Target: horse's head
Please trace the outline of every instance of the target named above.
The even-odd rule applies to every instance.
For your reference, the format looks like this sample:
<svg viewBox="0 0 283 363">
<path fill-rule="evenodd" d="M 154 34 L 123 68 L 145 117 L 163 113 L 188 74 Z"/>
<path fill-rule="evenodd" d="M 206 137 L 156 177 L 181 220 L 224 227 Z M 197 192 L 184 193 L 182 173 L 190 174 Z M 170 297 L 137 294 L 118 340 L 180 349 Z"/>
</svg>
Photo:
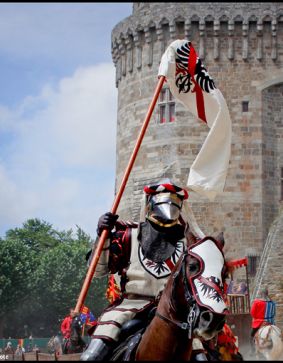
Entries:
<svg viewBox="0 0 283 363">
<path fill-rule="evenodd" d="M 223 253 L 223 242 L 210 237 L 206 237 L 196 241 L 190 245 L 178 262 L 175 270 L 172 275 L 174 281 L 179 276 L 179 285 L 183 292 L 182 311 L 186 310 L 186 317 L 183 315 L 182 319 L 186 318 L 191 335 L 199 336 L 206 340 L 213 338 L 223 327 L 225 322 L 225 318 L 228 311 L 225 301 L 224 287 L 225 261 Z"/>
</svg>

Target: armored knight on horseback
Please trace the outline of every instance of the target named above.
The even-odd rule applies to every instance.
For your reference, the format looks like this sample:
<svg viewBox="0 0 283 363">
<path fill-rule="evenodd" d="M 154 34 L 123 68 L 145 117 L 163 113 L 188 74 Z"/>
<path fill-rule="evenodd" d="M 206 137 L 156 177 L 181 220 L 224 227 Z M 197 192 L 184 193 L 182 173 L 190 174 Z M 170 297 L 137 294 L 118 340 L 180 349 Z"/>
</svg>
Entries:
<svg viewBox="0 0 283 363">
<path fill-rule="evenodd" d="M 188 309 L 186 317 L 189 321 L 173 323 L 175 329 L 189 329 L 186 342 L 191 341 L 193 337 L 192 330 L 198 317 L 197 333 L 207 340 L 216 332 L 222 329 L 227 308 L 223 294 L 223 282 L 224 258 L 221 241 L 205 236 L 194 223 L 187 201 L 188 191 L 168 180 L 162 181 L 144 187 L 145 206 L 140 209 L 144 216 L 138 223 L 119 222 L 116 211 L 147 126 L 166 77 L 171 92 L 178 99 L 197 117 L 208 125 L 211 130 L 195 161 L 191 166 L 187 185 L 188 189 L 195 191 L 213 200 L 217 193 L 223 191 L 229 162 L 231 145 L 231 122 L 227 106 L 222 94 L 208 74 L 190 41 L 184 40 L 175 40 L 167 49 L 162 57 L 158 75 L 159 81 L 120 187 L 116 195 L 111 211 L 101 216 L 98 223 L 97 233 L 99 237 L 93 249 L 89 254 L 89 270 L 76 306 L 76 311 L 80 309 L 93 276 L 100 277 L 112 273 L 120 283 L 122 295 L 120 299 L 105 309 L 99 319 L 90 344 L 81 356 L 81 360 L 101 360 L 108 359 L 119 338 L 124 325 L 157 304 L 157 314 L 153 317 L 149 329 L 156 320 L 156 316 L 167 324 L 170 319 L 158 312 L 159 305 L 157 301 L 163 302 L 168 281 L 183 290 L 182 302 L 183 307 Z M 148 338 L 147 329 L 139 346 L 143 345 L 145 334 Z M 166 348 L 172 350 L 169 343 Z M 172 271 L 175 276 L 171 281 Z M 194 308 L 199 309 L 196 314 Z M 202 307 L 207 310 L 201 312 Z"/>
<path fill-rule="evenodd" d="M 81 356 L 81 360 L 102 360 L 108 357 L 115 343 L 119 340 L 120 329 L 123 324 L 132 319 L 139 313 L 155 305 L 170 275 L 172 270 L 186 246 L 185 232 L 186 226 L 181 216 L 181 212 L 184 201 L 188 198 L 188 191 L 174 184 L 169 180 L 165 180 L 158 183 L 150 185 L 144 187 L 145 208 L 141 210 L 145 216 L 139 223 L 117 223 L 118 216 L 110 213 L 103 214 L 99 220 L 97 230 L 98 236 L 106 228 L 111 231 L 97 266 L 95 277 L 100 277 L 110 273 L 116 273 L 115 277 L 120 279 L 122 298 L 104 311 L 93 334 L 92 339 L 87 349 Z"/>
</svg>

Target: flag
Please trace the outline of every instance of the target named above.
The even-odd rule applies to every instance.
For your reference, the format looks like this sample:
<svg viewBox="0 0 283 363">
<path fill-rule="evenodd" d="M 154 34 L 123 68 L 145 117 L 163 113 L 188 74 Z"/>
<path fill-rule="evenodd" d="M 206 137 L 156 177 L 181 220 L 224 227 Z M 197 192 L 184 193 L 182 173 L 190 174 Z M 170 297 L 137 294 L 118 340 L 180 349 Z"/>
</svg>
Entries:
<svg viewBox="0 0 283 363">
<path fill-rule="evenodd" d="M 97 323 L 96 319 L 94 315 L 90 310 L 85 323 L 87 326 L 95 326 Z"/>
<path fill-rule="evenodd" d="M 190 168 L 187 184 L 188 188 L 214 201 L 217 194 L 223 192 L 227 174 L 231 151 L 231 141 L 232 131 L 230 115 L 226 102 L 221 92 L 216 86 L 214 81 L 210 76 L 196 52 L 191 42 L 187 40 L 176 40 L 170 44 L 162 56 L 158 72 L 158 76 L 165 76 L 172 94 L 178 100 L 196 117 L 207 125 L 210 130 L 196 158 Z"/>
<path fill-rule="evenodd" d="M 245 266 L 249 265 L 248 264 L 248 258 L 246 257 L 241 259 L 231 260 L 226 262 L 226 266 L 229 267 L 239 268 Z"/>
<path fill-rule="evenodd" d="M 96 319 L 94 315 L 87 306 L 84 305 L 81 310 L 80 317 L 81 320 L 83 324 L 89 325 L 91 326 L 96 325 Z"/>
<path fill-rule="evenodd" d="M 81 310 L 81 314 L 87 315 L 88 314 L 90 310 L 87 306 L 83 305 L 83 306 Z"/>
<path fill-rule="evenodd" d="M 109 302 L 112 303 L 117 299 L 120 297 L 120 290 L 116 282 L 113 274 L 111 274 L 108 279 L 108 287 L 106 293 L 106 297 Z"/>
</svg>

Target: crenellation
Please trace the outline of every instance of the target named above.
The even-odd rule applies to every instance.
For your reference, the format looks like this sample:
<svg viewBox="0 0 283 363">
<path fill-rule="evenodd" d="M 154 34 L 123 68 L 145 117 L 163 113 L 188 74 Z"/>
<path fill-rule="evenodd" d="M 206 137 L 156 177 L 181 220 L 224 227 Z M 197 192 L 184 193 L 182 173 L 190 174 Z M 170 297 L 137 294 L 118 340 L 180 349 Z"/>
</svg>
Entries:
<svg viewBox="0 0 283 363">
<path fill-rule="evenodd" d="M 160 12 L 156 3 L 151 3 L 149 7 L 142 9 L 149 12 L 146 16 L 140 18 L 138 22 L 139 26 L 139 31 L 146 33 L 148 28 L 152 29 L 150 36 L 155 35 L 157 42 L 164 42 L 167 46 L 172 39 L 185 37 L 189 39 L 196 38 L 196 31 L 199 39 L 196 39 L 199 49 L 200 56 L 203 60 L 208 47 L 210 45 L 206 43 L 207 34 L 209 31 L 209 23 L 213 22 L 214 26 L 213 46 L 214 52 L 213 56 L 214 60 L 218 60 L 220 55 L 219 46 L 223 41 L 227 41 L 226 57 L 231 60 L 234 59 L 234 36 L 235 24 L 241 27 L 241 33 L 238 40 L 238 46 L 242 46 L 242 53 L 237 52 L 243 60 L 250 61 L 253 59 L 262 60 L 265 52 L 263 46 L 268 46 L 271 60 L 277 60 L 277 34 L 278 20 L 282 28 L 282 14 L 277 12 L 278 3 L 273 3 L 269 4 L 261 3 L 257 6 L 250 4 L 243 5 L 232 10 L 232 5 L 216 3 L 211 7 L 204 7 L 201 3 L 190 4 L 194 11 L 190 13 L 187 6 L 182 3 L 179 3 L 183 11 L 179 12 L 172 4 L 168 7 L 172 14 L 172 18 L 163 16 Z M 125 37 L 126 32 L 135 33 L 136 27 L 134 19 L 137 14 L 133 13 L 133 19 L 127 18 L 127 26 L 121 22 L 116 26 L 121 28 L 120 32 L 112 31 L 112 38 L 118 34 Z M 227 33 L 223 34 L 219 31 L 220 23 L 225 24 L 228 29 Z M 152 48 L 148 48 L 149 58 L 147 63 L 151 64 L 151 54 Z M 265 38 L 268 32 L 270 35 L 270 41 L 264 42 L 263 34 Z M 141 47 L 147 47 L 148 42 L 145 40 Z M 250 44 L 251 41 L 253 44 L 256 38 L 256 47 Z M 137 68 L 141 67 L 141 63 L 137 63 Z M 252 26 L 253 22 L 256 24 L 256 29 Z M 227 8 L 231 10 L 230 17 Z M 269 31 L 265 30 L 267 24 Z M 236 10 L 236 15 L 232 15 Z M 187 17 L 185 13 L 189 13 Z"/>
</svg>

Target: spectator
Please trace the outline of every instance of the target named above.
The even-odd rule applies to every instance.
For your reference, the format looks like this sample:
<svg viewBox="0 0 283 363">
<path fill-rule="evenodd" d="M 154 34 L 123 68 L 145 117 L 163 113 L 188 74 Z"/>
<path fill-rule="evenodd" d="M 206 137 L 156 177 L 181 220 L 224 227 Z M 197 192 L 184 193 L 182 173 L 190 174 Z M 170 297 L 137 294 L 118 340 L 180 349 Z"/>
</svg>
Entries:
<svg viewBox="0 0 283 363">
<path fill-rule="evenodd" d="M 71 307 L 69 315 L 65 317 L 61 324 L 61 330 L 64 340 L 66 340 L 70 338 L 71 328 L 72 319 L 74 318 L 75 314 L 74 308 L 73 310 Z"/>
<path fill-rule="evenodd" d="M 12 342 L 9 341 L 4 349 L 5 354 L 12 354 L 14 353 L 14 349 L 12 345 Z"/>
<path fill-rule="evenodd" d="M 70 308 L 70 312 L 68 316 L 66 316 L 61 324 L 61 332 L 63 336 L 63 353 L 65 354 L 67 353 L 67 349 L 68 343 L 70 339 L 71 333 L 71 326 L 73 318 L 78 315 L 73 308 Z"/>
<path fill-rule="evenodd" d="M 22 348 L 18 343 L 15 353 L 15 355 L 20 356 L 21 356 L 23 352 Z"/>
</svg>

